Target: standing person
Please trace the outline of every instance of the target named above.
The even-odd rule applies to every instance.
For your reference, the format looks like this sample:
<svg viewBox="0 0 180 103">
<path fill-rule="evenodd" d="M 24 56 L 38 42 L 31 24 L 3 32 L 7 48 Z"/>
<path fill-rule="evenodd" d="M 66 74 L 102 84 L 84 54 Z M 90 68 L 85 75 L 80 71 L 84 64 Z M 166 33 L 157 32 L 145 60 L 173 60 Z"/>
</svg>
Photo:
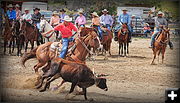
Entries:
<svg viewBox="0 0 180 103">
<path fill-rule="evenodd" d="M 32 19 L 31 17 L 32 23 L 33 24 L 34 24 L 38 30 L 38 41 L 42 42 L 40 43 L 43 44 L 43 39 L 41 33 L 39 32 L 40 26 L 41 13 L 39 11 L 41 10 L 39 8 L 35 8 L 34 10 L 33 8 L 34 14 L 32 14 Z"/>
<path fill-rule="evenodd" d="M 58 25 L 60 20 L 58 13 L 59 14 L 57 11 L 54 11 L 50 20 L 50 25 L 54 27 Z"/>
<path fill-rule="evenodd" d="M 11 4 L 10 3 L 7 7 L 9 8 L 7 12 L 8 19 L 11 21 L 9 22 L 11 22 L 16 19 L 16 12 L 17 11 L 13 10 L 13 5 Z"/>
<path fill-rule="evenodd" d="M 143 30 L 145 35 L 147 36 L 145 37 L 148 37 L 148 33 L 151 33 L 151 29 L 148 23 L 145 23 L 144 26 Z"/>
<path fill-rule="evenodd" d="M 154 32 L 151 38 L 151 41 L 149 49 L 150 48 L 154 48 L 154 44 L 156 36 L 160 33 L 162 29 L 160 28 L 163 26 L 168 26 L 167 20 L 163 17 L 163 12 L 159 11 L 157 17 L 155 17 L 155 25 Z M 173 49 L 173 45 L 171 41 L 168 42 L 170 43 L 168 43 L 170 47 L 170 49 Z"/>
<path fill-rule="evenodd" d="M 107 9 L 104 9 L 103 11 L 102 9 L 103 15 L 101 15 L 100 20 L 107 29 L 108 27 L 108 30 L 112 30 L 111 29 L 113 22 L 112 16 L 107 14 L 108 13 Z"/>
<path fill-rule="evenodd" d="M 100 18 L 96 12 L 91 13 L 92 15 L 92 27 L 97 28 L 97 29 L 99 33 L 98 32 L 100 40 L 104 39 L 103 38 L 103 34 L 101 33 L 103 33 L 101 28 L 100 27 Z"/>
<path fill-rule="evenodd" d="M 21 18 L 24 20 L 28 21 L 30 24 L 31 20 L 31 14 L 29 13 L 29 9 L 27 8 L 25 8 L 25 12 Z"/>
<path fill-rule="evenodd" d="M 61 12 L 60 16 L 60 23 L 61 23 L 65 20 L 63 20 L 66 15 L 65 12 L 67 11 L 63 9 L 59 11 Z"/>
<path fill-rule="evenodd" d="M 83 14 L 83 10 L 79 10 L 79 16 L 76 18 L 75 23 L 78 28 L 81 27 L 85 27 L 86 21 L 86 19 L 84 15 Z"/>
<path fill-rule="evenodd" d="M 20 7 L 17 3 L 15 6 L 16 16 L 16 20 L 20 20 L 21 14 Z"/>
<path fill-rule="evenodd" d="M 62 42 L 63 46 L 59 56 L 61 58 L 65 58 L 68 48 L 69 42 L 72 41 L 73 37 L 72 30 L 76 32 L 77 32 L 77 29 L 71 21 L 72 21 L 72 18 L 68 17 L 70 16 L 65 16 L 63 20 L 64 20 L 64 22 L 60 24 L 55 27 L 54 26 L 54 30 L 51 30 L 47 32 L 42 34 L 44 37 L 47 33 L 48 34 L 54 31 L 55 30 L 60 31 L 62 35 Z"/>
<path fill-rule="evenodd" d="M 118 29 L 122 29 L 121 28 L 122 23 L 126 23 L 128 27 L 129 32 L 128 35 L 128 41 L 131 42 L 131 24 L 130 26 L 131 22 L 131 18 L 129 14 L 127 13 L 127 9 L 123 8 L 125 9 L 122 9 L 123 13 L 119 15 L 118 20 L 119 25 L 120 23 L 120 28 Z M 117 31 L 115 34 L 115 41 L 117 41 Z"/>
<path fill-rule="evenodd" d="M 135 17 L 137 16 L 133 15 L 131 17 L 131 33 L 133 33 L 133 28 L 134 28 L 136 24 L 135 19 Z"/>
</svg>

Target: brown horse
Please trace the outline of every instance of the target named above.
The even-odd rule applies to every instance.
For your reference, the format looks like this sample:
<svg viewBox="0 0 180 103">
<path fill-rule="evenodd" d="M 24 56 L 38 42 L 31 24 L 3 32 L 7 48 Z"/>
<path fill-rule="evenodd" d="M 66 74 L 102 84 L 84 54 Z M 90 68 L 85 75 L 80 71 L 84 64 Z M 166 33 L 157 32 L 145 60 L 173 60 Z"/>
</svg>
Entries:
<svg viewBox="0 0 180 103">
<path fill-rule="evenodd" d="M 118 36 L 119 50 L 119 56 L 120 54 L 120 49 L 121 51 L 121 55 L 123 55 L 123 52 L 125 57 L 127 52 L 128 55 L 129 53 L 129 49 L 128 51 L 129 46 L 128 39 L 128 28 L 127 24 L 123 23 L 125 24 L 122 24 L 122 28 L 118 31 Z M 124 48 L 124 53 L 123 51 Z"/>
<path fill-rule="evenodd" d="M 105 52 L 105 58 L 103 59 L 108 59 L 107 56 L 106 52 L 107 50 L 109 54 L 111 57 L 111 51 L 110 51 L 112 39 L 113 37 L 113 33 L 109 30 L 106 28 L 101 28 L 104 29 L 105 32 L 103 32 L 103 37 L 101 41 L 101 43 L 103 47 L 102 49 L 102 53 Z M 97 27 L 94 27 L 94 29 L 98 34 L 98 30 Z"/>
<path fill-rule="evenodd" d="M 14 42 L 15 38 L 12 31 L 13 31 L 12 26 L 11 28 L 12 25 L 9 20 L 8 17 L 5 17 L 5 28 L 3 29 L 5 29 L 3 37 L 4 39 L 4 54 L 6 54 L 6 46 L 9 41 L 9 54 L 11 54 L 11 50 L 12 42 L 14 46 Z M 14 51 L 14 47 L 13 45 L 13 49 Z M 13 21 L 12 20 L 12 22 L 13 22 Z"/>
<path fill-rule="evenodd" d="M 95 44 L 99 44 L 99 41 L 95 40 L 97 39 L 97 34 L 93 31 L 91 32 L 89 32 L 86 36 L 82 37 L 78 37 L 75 39 L 75 43 L 76 47 L 75 48 L 72 52 L 72 53 L 67 54 L 66 59 L 72 61 L 80 62 L 81 63 L 85 63 L 85 61 L 87 54 L 91 51 L 89 50 L 92 46 L 94 49 Z M 24 65 L 27 60 L 33 58 L 37 58 L 39 62 L 34 66 L 35 73 L 38 73 L 38 68 L 42 67 L 43 66 L 47 63 L 48 63 L 42 70 L 45 72 L 48 68 L 49 70 L 50 60 L 51 60 L 55 57 L 57 56 L 55 52 L 56 51 L 52 51 L 51 52 L 50 47 L 53 42 L 48 42 L 44 44 L 43 44 L 32 50 L 29 53 L 25 53 L 23 57 L 22 58 L 22 64 Z"/>
<path fill-rule="evenodd" d="M 25 20 L 21 20 L 20 25 L 21 23 L 20 28 L 20 32 L 24 35 L 25 39 L 25 45 L 26 43 L 25 48 L 25 52 L 27 52 L 28 42 L 30 42 L 31 46 L 31 51 L 34 47 L 34 41 L 38 42 L 36 43 L 39 44 L 38 37 L 38 31 L 36 27 L 35 27 L 27 21 Z"/>
<path fill-rule="evenodd" d="M 165 52 L 168 41 L 169 43 L 170 37 L 170 32 L 169 34 L 170 29 L 168 27 L 164 27 L 163 25 L 162 30 L 159 35 L 159 37 L 158 35 L 154 43 L 154 48 L 151 50 L 153 50 L 153 54 L 154 56 L 152 61 L 151 64 L 154 64 L 154 61 L 156 57 L 157 52 L 158 54 L 158 62 L 159 60 L 159 56 L 161 52 L 162 56 L 162 62 L 163 64 Z"/>
</svg>

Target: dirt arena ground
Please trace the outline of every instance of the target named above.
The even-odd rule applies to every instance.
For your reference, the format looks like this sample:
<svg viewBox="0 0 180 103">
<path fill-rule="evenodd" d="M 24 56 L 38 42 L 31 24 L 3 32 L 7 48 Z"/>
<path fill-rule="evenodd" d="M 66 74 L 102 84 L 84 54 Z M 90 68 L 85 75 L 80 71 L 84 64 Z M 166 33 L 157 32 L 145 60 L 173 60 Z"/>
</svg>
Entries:
<svg viewBox="0 0 180 103">
<path fill-rule="evenodd" d="M 156 58 L 156 65 L 150 65 L 152 58 L 152 50 L 148 48 L 150 40 L 149 38 L 133 38 L 133 42 L 130 45 L 130 53 L 128 57 L 122 57 L 118 56 L 118 44 L 113 40 L 111 50 L 112 56 L 107 58 L 109 59 L 104 61 L 103 56 L 97 56 L 95 61 L 91 61 L 87 60 L 87 64 L 90 68 L 94 68 L 96 73 L 102 73 L 110 75 L 107 78 L 108 91 L 104 91 L 100 89 L 95 86 L 88 88 L 87 93 L 88 98 L 92 98 L 96 101 L 105 102 L 164 102 L 165 98 L 165 88 L 174 88 L 179 87 L 180 81 L 178 76 L 180 72 L 179 67 L 179 59 L 176 57 L 179 57 L 179 50 L 178 52 L 179 47 L 178 38 L 172 38 L 174 45 L 174 50 L 170 50 L 168 46 L 167 48 L 164 65 L 161 62 L 161 56 L 159 64 Z M 14 101 L 22 102 L 26 101 L 27 102 L 31 101 L 34 102 L 71 102 L 84 101 L 84 97 L 78 95 L 72 100 L 65 100 L 65 97 L 68 92 L 70 88 L 70 83 L 66 83 L 64 91 L 57 90 L 59 91 L 52 91 L 48 90 L 42 93 L 38 92 L 38 90 L 33 88 L 34 79 L 35 75 L 32 69 L 36 62 L 36 59 L 29 60 L 26 64 L 27 68 L 23 68 L 20 64 L 21 57 L 13 56 L 3 56 L 1 50 L 1 88 L 1 100 L 6 101 L 16 102 Z M 51 86 L 55 86 L 57 83 L 61 82 L 61 79 L 58 79 L 52 83 Z"/>
</svg>

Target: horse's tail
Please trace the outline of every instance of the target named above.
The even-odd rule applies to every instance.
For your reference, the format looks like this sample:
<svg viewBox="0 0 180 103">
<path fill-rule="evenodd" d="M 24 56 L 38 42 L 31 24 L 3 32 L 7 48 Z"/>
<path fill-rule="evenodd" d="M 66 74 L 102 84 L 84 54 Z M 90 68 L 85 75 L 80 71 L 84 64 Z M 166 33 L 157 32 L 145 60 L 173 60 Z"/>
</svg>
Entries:
<svg viewBox="0 0 180 103">
<path fill-rule="evenodd" d="M 28 53 L 24 53 L 24 54 L 21 60 L 22 65 L 25 67 L 25 62 L 30 59 L 35 58 L 36 58 L 36 52 L 38 48 L 37 46 L 36 48 L 35 48 Z"/>
</svg>

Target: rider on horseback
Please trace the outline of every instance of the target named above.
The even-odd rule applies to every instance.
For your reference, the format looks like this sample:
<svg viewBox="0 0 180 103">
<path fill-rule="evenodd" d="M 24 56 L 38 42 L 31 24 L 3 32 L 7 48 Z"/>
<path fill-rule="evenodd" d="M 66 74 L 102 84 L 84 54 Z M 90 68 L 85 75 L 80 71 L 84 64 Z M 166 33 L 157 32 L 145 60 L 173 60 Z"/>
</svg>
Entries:
<svg viewBox="0 0 180 103">
<path fill-rule="evenodd" d="M 119 30 L 121 29 L 122 23 L 126 23 L 128 27 L 129 32 L 128 36 L 129 40 L 128 38 L 129 42 L 131 42 L 131 24 L 130 26 L 131 22 L 131 19 L 129 15 L 128 13 L 127 15 L 127 9 L 122 9 L 123 13 L 124 14 L 122 14 L 118 17 L 118 21 L 120 25 L 116 28 L 118 30 L 115 30 L 115 36 L 114 40 L 117 41 L 118 40 L 117 35 Z"/>
<path fill-rule="evenodd" d="M 162 29 L 160 28 L 163 26 L 167 26 L 168 25 L 167 21 L 163 16 L 163 12 L 159 11 L 158 13 L 158 17 L 155 18 L 155 25 L 154 32 L 151 38 L 151 43 L 149 48 L 153 48 L 153 45 L 155 41 L 156 36 L 160 33 Z M 172 42 L 168 41 L 170 42 L 168 43 L 171 49 L 173 49 L 173 45 Z"/>
<path fill-rule="evenodd" d="M 75 23 L 78 28 L 81 27 L 85 27 L 86 21 L 86 19 L 84 15 L 83 14 L 83 10 L 81 9 L 77 12 L 79 12 L 79 16 L 76 18 Z"/>
<path fill-rule="evenodd" d="M 9 10 L 7 12 L 8 19 L 10 20 L 10 24 L 12 24 L 12 21 L 15 20 L 16 20 L 16 12 L 17 11 L 13 10 L 13 5 L 11 4 L 8 5 Z"/>
<path fill-rule="evenodd" d="M 111 30 L 111 27 L 113 23 L 113 19 L 112 19 L 111 15 L 106 14 L 109 12 L 105 9 L 103 11 L 102 9 L 103 15 L 100 16 L 100 20 L 103 25 L 109 30 Z"/>
<path fill-rule="evenodd" d="M 92 27 L 97 28 L 97 29 L 99 33 L 98 32 L 100 40 L 104 39 L 103 38 L 103 34 L 101 33 L 103 33 L 101 28 L 100 25 L 100 19 L 97 13 L 95 12 L 91 13 L 92 15 Z"/>
<path fill-rule="evenodd" d="M 70 16 L 65 16 L 64 20 L 63 18 L 64 22 L 63 23 L 58 25 L 55 27 L 54 26 L 54 30 L 51 30 L 47 32 L 42 34 L 44 37 L 47 33 L 48 34 L 56 30 L 61 32 L 62 36 L 62 45 L 63 43 L 62 49 L 59 56 L 61 58 L 65 58 L 67 51 L 69 43 L 69 42 L 73 40 L 72 30 L 76 32 L 77 32 L 77 29 L 73 24 L 72 22 L 71 24 L 72 18 L 68 17 Z"/>
</svg>

